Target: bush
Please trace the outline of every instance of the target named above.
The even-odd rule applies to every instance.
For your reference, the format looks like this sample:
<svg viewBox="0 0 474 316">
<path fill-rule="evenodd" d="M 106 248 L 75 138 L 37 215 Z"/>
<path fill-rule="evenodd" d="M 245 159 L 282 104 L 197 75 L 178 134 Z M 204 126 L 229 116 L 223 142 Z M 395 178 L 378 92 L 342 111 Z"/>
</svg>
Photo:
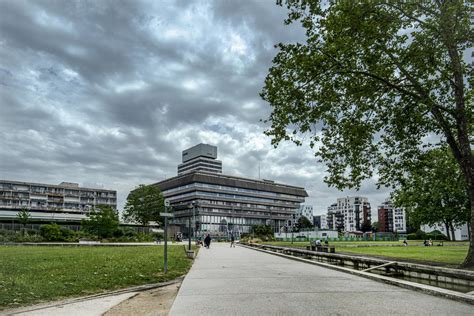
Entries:
<svg viewBox="0 0 474 316">
<path fill-rule="evenodd" d="M 428 239 L 437 240 L 447 240 L 447 236 L 444 235 L 444 234 L 437 230 L 435 230 L 429 233 L 426 233 L 420 230 L 417 230 L 416 233 L 412 233 L 407 235 L 407 239 L 410 240 L 430 240 Z"/>
<path fill-rule="evenodd" d="M 41 233 L 41 236 L 47 241 L 64 241 L 64 237 L 62 233 L 61 228 L 59 225 L 54 223 L 55 224 L 50 224 L 42 225 L 40 229 Z"/>
<path fill-rule="evenodd" d="M 23 234 L 23 233 L 19 231 L 5 230 L 0 230 L 0 242 L 39 242 L 43 241 L 43 237 L 37 234 Z"/>
</svg>

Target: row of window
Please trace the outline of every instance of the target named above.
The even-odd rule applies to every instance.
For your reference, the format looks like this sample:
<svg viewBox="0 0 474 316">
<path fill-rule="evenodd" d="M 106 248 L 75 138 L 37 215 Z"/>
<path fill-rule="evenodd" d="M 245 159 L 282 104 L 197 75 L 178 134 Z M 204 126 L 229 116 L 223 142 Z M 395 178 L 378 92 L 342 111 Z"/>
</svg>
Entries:
<svg viewBox="0 0 474 316">
<path fill-rule="evenodd" d="M 297 199 L 301 199 L 301 197 L 293 195 L 284 194 L 272 192 L 241 188 L 237 187 L 232 187 L 213 184 L 201 183 L 198 182 L 182 186 L 167 190 L 163 192 L 164 194 L 174 192 L 185 189 L 192 188 L 209 188 L 219 190 L 250 193 L 274 197 L 288 198 Z"/>
</svg>

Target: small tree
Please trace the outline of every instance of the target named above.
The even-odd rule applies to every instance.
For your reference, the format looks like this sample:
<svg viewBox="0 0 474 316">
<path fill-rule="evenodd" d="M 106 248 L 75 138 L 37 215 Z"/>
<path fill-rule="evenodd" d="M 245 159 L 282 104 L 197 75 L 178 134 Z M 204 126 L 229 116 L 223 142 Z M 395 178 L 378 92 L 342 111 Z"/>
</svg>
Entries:
<svg viewBox="0 0 474 316">
<path fill-rule="evenodd" d="M 159 188 L 152 185 L 139 185 L 139 187 L 132 191 L 128 196 L 123 215 L 125 220 L 132 221 L 142 224 L 143 226 L 147 226 L 150 221 L 161 222 L 160 212 L 161 214 L 164 210 L 164 198 Z"/>
<path fill-rule="evenodd" d="M 22 225 L 22 234 L 26 233 L 25 232 L 25 226 L 30 222 L 31 218 L 31 216 L 29 212 L 26 208 L 23 208 L 18 212 L 17 217 L 19 221 Z"/>
<path fill-rule="evenodd" d="M 82 224 L 85 230 L 93 234 L 97 235 L 98 238 L 104 238 L 111 237 L 118 230 L 119 222 L 118 212 L 114 210 L 109 206 L 104 205 L 100 205 L 95 209 L 88 215 L 88 219 L 83 219 Z"/>
<path fill-rule="evenodd" d="M 297 223 L 297 227 L 300 229 L 311 228 L 313 227 L 313 223 L 305 216 L 301 216 L 298 220 Z"/>
<path fill-rule="evenodd" d="M 268 237 L 273 237 L 273 228 L 269 225 L 255 225 L 251 227 L 251 233 L 252 233 L 257 237 L 263 238 Z"/>
<path fill-rule="evenodd" d="M 363 232 L 367 232 L 372 231 L 372 225 L 370 221 L 366 220 L 367 221 L 364 221 L 360 228 L 361 231 Z"/>
<path fill-rule="evenodd" d="M 371 226 L 372 232 L 377 232 L 379 229 L 380 225 L 378 221 L 374 222 L 373 222 Z"/>
</svg>

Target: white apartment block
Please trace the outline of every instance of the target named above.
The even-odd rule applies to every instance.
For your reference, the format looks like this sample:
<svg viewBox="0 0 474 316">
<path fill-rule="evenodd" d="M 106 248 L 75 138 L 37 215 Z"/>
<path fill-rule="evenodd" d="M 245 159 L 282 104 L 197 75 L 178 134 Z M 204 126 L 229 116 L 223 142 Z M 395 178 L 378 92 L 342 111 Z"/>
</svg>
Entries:
<svg viewBox="0 0 474 316">
<path fill-rule="evenodd" d="M 362 227 L 364 223 L 371 223 L 371 207 L 367 198 L 358 196 L 349 197 L 339 198 L 338 197 L 337 202 L 328 207 L 327 224 L 329 229 L 335 229 L 341 231 L 348 232 L 361 231 Z"/>
<path fill-rule="evenodd" d="M 321 229 L 328 229 L 327 215 L 323 214 L 321 215 L 320 216 L 320 221 Z"/>
<path fill-rule="evenodd" d="M 300 205 L 300 207 L 296 210 L 295 215 L 296 222 L 302 217 L 300 216 L 305 216 L 312 224 L 313 222 L 313 206 L 309 205 Z"/>
</svg>

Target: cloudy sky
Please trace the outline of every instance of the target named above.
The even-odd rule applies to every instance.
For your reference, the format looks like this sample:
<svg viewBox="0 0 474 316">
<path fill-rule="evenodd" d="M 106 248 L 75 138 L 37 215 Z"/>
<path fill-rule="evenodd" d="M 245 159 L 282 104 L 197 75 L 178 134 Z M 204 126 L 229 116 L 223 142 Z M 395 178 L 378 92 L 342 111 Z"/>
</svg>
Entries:
<svg viewBox="0 0 474 316">
<path fill-rule="evenodd" d="M 285 26 L 286 9 L 276 6 L 273 0 L 217 1 L 43 1 L 1 0 L 0 9 L 0 179 L 51 183 L 76 182 L 83 186 L 101 187 L 118 191 L 119 210 L 123 208 L 127 194 L 138 184 L 148 184 L 174 176 L 183 149 L 201 142 L 216 145 L 226 174 L 254 178 L 263 178 L 306 188 L 310 196 L 307 202 L 314 206 L 315 213 L 322 213 L 338 197 L 356 194 L 352 191 L 341 192 L 324 184 L 325 166 L 317 162 L 311 150 L 288 143 L 274 149 L 263 132 L 267 127 L 259 120 L 267 118 L 271 109 L 258 95 L 276 50 L 273 44 L 304 41 L 304 31 L 299 25 Z M 377 191 L 373 182 L 365 183 L 358 194 L 369 197 L 373 209 L 389 195 L 387 190 Z"/>
</svg>

